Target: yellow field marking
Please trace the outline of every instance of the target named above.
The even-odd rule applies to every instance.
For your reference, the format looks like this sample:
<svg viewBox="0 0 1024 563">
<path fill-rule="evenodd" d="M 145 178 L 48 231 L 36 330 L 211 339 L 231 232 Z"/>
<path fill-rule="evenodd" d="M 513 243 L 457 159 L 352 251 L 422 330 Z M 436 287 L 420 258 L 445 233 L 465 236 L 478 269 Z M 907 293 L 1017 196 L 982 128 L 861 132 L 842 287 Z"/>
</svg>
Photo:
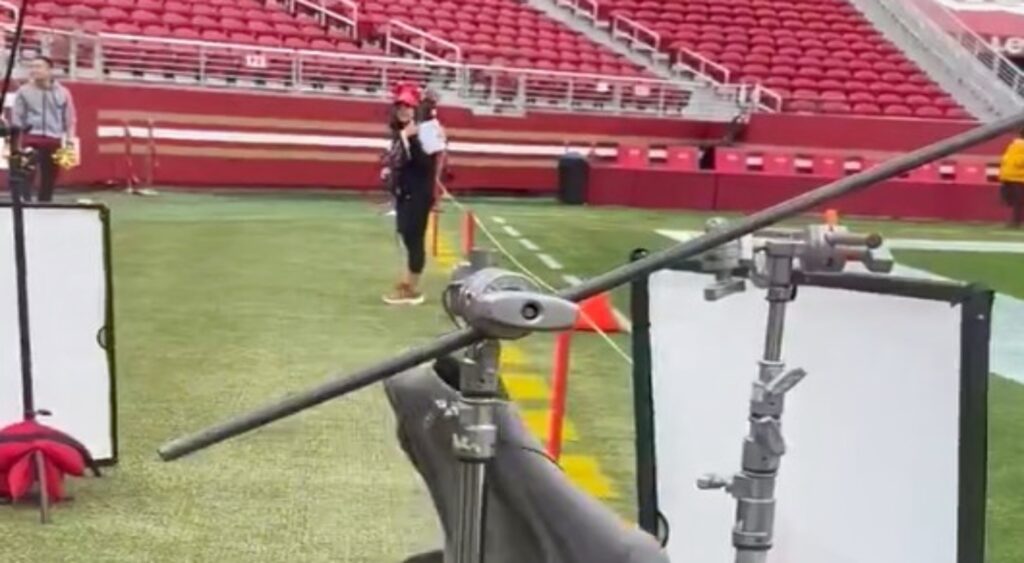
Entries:
<svg viewBox="0 0 1024 563">
<path fill-rule="evenodd" d="M 597 459 L 591 456 L 571 455 L 563 455 L 559 464 L 574 483 L 593 496 L 602 499 L 613 499 L 618 498 L 618 494 L 613 485 L 612 481 L 603 472 Z"/>
<path fill-rule="evenodd" d="M 528 365 L 525 352 L 522 348 L 514 344 L 503 343 L 501 350 L 500 366 L 504 369 L 509 369 L 522 368 Z"/>
<path fill-rule="evenodd" d="M 548 436 L 548 430 L 549 414 L 547 410 L 520 409 L 520 414 L 524 423 L 533 435 L 543 443 L 546 443 Z M 578 434 L 574 426 L 569 419 L 563 420 L 563 442 L 574 441 L 578 439 Z"/>
<path fill-rule="evenodd" d="M 501 377 L 505 387 L 510 397 L 515 401 L 529 401 L 548 400 L 550 397 L 550 390 L 544 377 L 534 373 L 508 370 L 503 372 Z"/>
</svg>

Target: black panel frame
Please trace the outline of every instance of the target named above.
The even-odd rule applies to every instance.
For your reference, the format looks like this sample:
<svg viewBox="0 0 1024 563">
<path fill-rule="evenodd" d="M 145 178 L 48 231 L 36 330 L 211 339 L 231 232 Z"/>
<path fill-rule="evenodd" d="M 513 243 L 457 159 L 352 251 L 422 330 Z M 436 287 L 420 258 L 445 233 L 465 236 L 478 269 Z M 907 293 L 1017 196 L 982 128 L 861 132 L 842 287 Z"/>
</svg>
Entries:
<svg viewBox="0 0 1024 563">
<path fill-rule="evenodd" d="M 103 204 L 43 203 L 23 203 L 23 209 L 66 209 L 89 210 L 98 212 L 102 227 L 105 280 L 105 319 L 100 342 L 106 353 L 108 362 L 111 417 L 111 435 L 112 457 L 95 459 L 98 465 L 110 467 L 117 464 L 119 460 L 119 441 L 117 389 L 116 346 L 114 312 L 113 262 L 111 246 L 110 210 Z M 0 202 L 0 209 L 8 210 L 12 207 L 11 202 Z"/>
<path fill-rule="evenodd" d="M 984 285 L 944 281 L 909 279 L 888 275 L 851 273 L 829 274 L 794 273 L 797 286 L 825 288 L 944 302 L 961 309 L 960 342 L 960 418 L 957 563 L 977 563 L 984 560 L 987 492 L 989 354 L 992 310 L 995 293 Z M 649 276 L 631 283 L 631 313 L 633 325 L 633 372 L 636 445 L 636 476 L 639 526 L 653 535 L 667 537 L 669 524 L 658 508 L 657 472 L 650 336 Z M 701 272 L 700 262 L 690 260 L 671 268 L 678 271 Z M 647 251 L 638 248 L 631 255 L 631 261 L 642 257 Z M 740 268 L 734 272 L 738 277 L 747 277 L 747 269 Z"/>
</svg>

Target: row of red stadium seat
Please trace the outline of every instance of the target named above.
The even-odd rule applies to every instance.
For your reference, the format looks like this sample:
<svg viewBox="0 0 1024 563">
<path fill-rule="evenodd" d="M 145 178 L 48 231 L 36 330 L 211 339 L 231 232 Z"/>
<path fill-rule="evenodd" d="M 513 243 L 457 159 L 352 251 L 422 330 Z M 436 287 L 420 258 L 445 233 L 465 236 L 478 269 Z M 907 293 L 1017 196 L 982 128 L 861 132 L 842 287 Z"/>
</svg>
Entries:
<svg viewBox="0 0 1024 563">
<path fill-rule="evenodd" d="M 92 33 L 112 33 L 181 39 L 303 49 L 352 52 L 361 50 L 351 39 L 341 33 L 326 28 L 311 16 L 303 14 L 290 14 L 280 7 L 255 0 L 220 0 L 216 2 L 180 0 L 90 0 L 78 1 L 59 0 L 34 4 L 29 24 L 64 29 L 80 29 Z"/>
<path fill-rule="evenodd" d="M 45 0 L 33 7 L 30 24 L 59 28 L 145 36 L 311 50 L 381 53 L 375 45 L 389 35 L 454 61 L 456 45 L 467 64 L 624 77 L 653 77 L 651 72 L 519 0 L 444 0 L 425 3 L 420 0 L 355 0 L 360 10 L 360 45 L 345 32 L 329 27 L 309 14 L 291 13 L 283 5 L 255 0 Z M 686 64 L 705 59 L 712 61 L 730 83 L 760 84 L 780 95 L 782 111 L 939 119 L 965 119 L 971 116 L 871 26 L 869 22 L 845 0 L 599 0 L 601 17 L 626 16 L 660 33 L 659 48 Z M 441 39 L 434 43 L 399 25 L 389 25 L 396 19 Z M 324 0 L 322 5 L 343 14 L 350 5 L 338 0 Z"/>
<path fill-rule="evenodd" d="M 164 9 L 172 11 L 181 9 L 180 5 L 191 6 L 189 9 L 202 10 L 215 9 L 223 7 L 237 7 L 263 9 L 270 7 L 267 3 L 260 0 L 135 0 L 49 0 L 55 3 L 70 6 L 82 5 L 100 8 L 114 6 L 128 9 L 136 7 L 148 9 Z"/>
<path fill-rule="evenodd" d="M 801 112 L 875 114 L 937 118 L 965 118 L 967 114 L 871 25 L 847 0 L 794 1 L 750 0 L 605 0 L 599 4 L 604 17 L 624 16 L 660 34 L 659 48 L 685 62 L 693 62 L 681 50 L 690 51 L 721 65 L 729 71 L 731 81 L 761 84 L 776 91 L 787 100 L 786 109 Z"/>
<path fill-rule="evenodd" d="M 413 0 L 393 2 L 361 1 L 362 18 L 383 30 L 391 19 L 397 19 L 458 46 L 466 53 L 468 63 L 485 65 L 490 64 L 572 72 L 605 73 L 620 76 L 650 76 L 648 72 L 579 33 L 547 17 L 540 12 L 515 0 L 447 0 L 433 5 Z"/>
</svg>

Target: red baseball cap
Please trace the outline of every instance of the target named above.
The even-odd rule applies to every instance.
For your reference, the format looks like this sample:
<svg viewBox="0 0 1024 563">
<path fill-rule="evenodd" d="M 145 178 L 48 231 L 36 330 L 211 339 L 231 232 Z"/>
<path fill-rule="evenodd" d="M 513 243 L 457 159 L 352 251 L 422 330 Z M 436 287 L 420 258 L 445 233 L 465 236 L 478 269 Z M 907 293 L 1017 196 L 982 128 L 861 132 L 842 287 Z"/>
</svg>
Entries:
<svg viewBox="0 0 1024 563">
<path fill-rule="evenodd" d="M 421 96 L 419 88 L 413 84 L 399 84 L 392 90 L 394 103 L 405 105 L 411 107 L 418 107 L 421 101 Z"/>
</svg>

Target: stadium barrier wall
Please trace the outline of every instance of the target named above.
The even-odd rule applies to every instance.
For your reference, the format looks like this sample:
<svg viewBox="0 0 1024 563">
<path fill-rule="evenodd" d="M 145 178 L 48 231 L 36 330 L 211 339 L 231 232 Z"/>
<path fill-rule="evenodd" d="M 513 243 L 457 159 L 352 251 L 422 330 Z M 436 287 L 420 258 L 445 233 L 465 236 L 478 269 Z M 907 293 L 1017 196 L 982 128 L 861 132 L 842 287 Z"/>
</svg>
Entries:
<svg viewBox="0 0 1024 563">
<path fill-rule="evenodd" d="M 153 123 L 158 166 L 155 182 L 164 185 L 197 186 L 378 188 L 378 157 L 385 143 L 386 104 L 309 96 L 97 83 L 71 83 L 79 109 L 84 164 L 66 175 L 66 185 L 120 184 L 126 176 L 125 122 L 136 139 L 148 138 Z M 754 208 L 759 201 L 774 200 L 821 182 L 823 177 L 727 174 L 719 179 L 680 173 L 657 164 L 672 158 L 674 147 L 712 142 L 723 137 L 728 125 L 678 120 L 533 113 L 525 117 L 484 116 L 459 108 L 445 108 L 444 116 L 452 142 L 453 189 L 486 189 L 553 193 L 557 183 L 557 157 L 569 147 L 595 154 L 597 161 L 615 160 L 623 148 L 644 147 L 648 154 L 641 172 L 604 169 L 592 181 L 593 202 L 661 208 L 711 209 Z M 744 151 L 814 152 L 881 161 L 895 154 L 968 129 L 968 122 L 757 114 L 739 140 Z M 941 192 L 952 203 L 926 210 L 923 216 L 952 219 L 987 219 L 1002 215 L 990 185 L 970 192 Z M 979 163 L 996 159 L 1008 138 L 999 139 L 974 150 Z M 898 191 L 925 199 L 949 185 L 924 181 L 916 191 L 904 185 Z M 151 151 L 147 143 L 135 143 L 132 149 L 139 171 Z M 630 193 L 610 195 L 616 177 Z M 664 187 L 685 177 L 686 189 L 668 191 Z M 743 189 L 761 190 L 744 195 Z"/>
<path fill-rule="evenodd" d="M 656 209 L 682 209 L 708 211 L 748 212 L 767 207 L 816 188 L 830 179 L 818 176 L 775 176 L 764 174 L 632 169 L 616 166 L 594 166 L 587 204 L 622 206 Z M 1007 211 L 1000 201 L 997 184 L 975 185 L 955 185 L 948 182 L 916 182 L 900 180 L 885 182 L 871 189 L 835 200 L 828 205 L 841 210 L 844 215 L 959 221 L 998 221 L 1006 218 Z"/>
</svg>

